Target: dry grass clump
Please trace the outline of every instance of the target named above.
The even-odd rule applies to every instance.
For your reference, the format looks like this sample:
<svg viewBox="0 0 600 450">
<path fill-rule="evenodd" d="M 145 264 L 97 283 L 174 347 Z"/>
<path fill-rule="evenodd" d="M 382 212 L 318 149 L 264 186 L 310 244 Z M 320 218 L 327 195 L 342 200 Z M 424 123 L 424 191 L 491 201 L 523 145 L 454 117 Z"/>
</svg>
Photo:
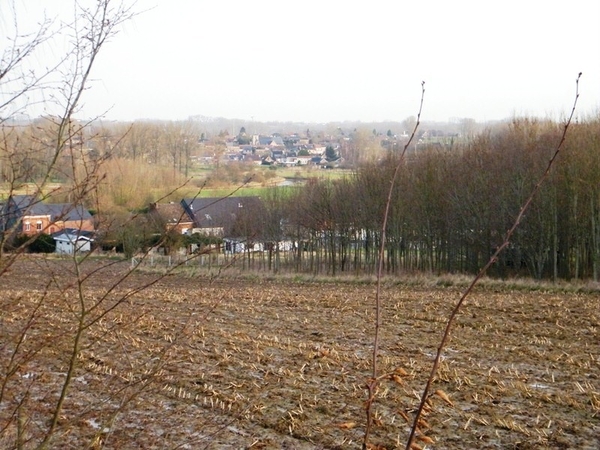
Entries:
<svg viewBox="0 0 600 450">
<path fill-rule="evenodd" d="M 334 276 L 324 274 L 316 275 L 282 271 L 277 273 L 260 270 L 243 269 L 232 266 L 228 266 L 226 271 L 221 271 L 218 266 L 209 268 L 205 265 L 199 265 L 195 258 L 186 263 L 182 264 L 174 270 L 180 275 L 194 278 L 199 277 L 219 277 L 225 279 L 256 281 L 261 280 L 277 282 L 316 283 L 329 283 L 334 282 L 346 285 L 374 285 L 377 281 L 375 275 L 357 275 L 353 273 L 339 273 Z M 484 276 L 480 279 L 475 288 L 479 290 L 490 290 L 508 292 L 517 291 L 532 292 L 536 291 L 545 292 L 570 293 L 595 293 L 600 292 L 600 283 L 589 280 L 556 281 L 536 280 L 525 277 L 518 277 L 503 279 Z M 388 289 L 408 287 L 434 289 L 439 288 L 450 288 L 465 289 L 472 281 L 472 276 L 467 274 L 434 274 L 422 272 L 412 272 L 397 276 L 385 276 L 382 281 L 382 288 Z M 138 270 L 148 273 L 164 274 L 174 268 L 164 265 L 146 265 L 140 265 Z"/>
</svg>

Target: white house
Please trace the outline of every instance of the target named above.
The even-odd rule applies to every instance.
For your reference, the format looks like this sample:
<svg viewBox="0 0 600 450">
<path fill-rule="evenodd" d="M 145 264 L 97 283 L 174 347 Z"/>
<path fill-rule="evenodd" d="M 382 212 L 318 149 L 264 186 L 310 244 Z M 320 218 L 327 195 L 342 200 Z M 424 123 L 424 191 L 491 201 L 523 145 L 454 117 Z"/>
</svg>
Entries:
<svg viewBox="0 0 600 450">
<path fill-rule="evenodd" d="M 224 253 L 229 254 L 234 254 L 248 252 L 260 252 L 264 251 L 264 244 L 261 242 L 249 243 L 241 239 L 226 238 L 222 240 L 224 244 L 223 249 Z"/>
<path fill-rule="evenodd" d="M 76 253 L 89 252 L 91 249 L 92 238 L 75 233 L 64 231 L 53 235 L 56 245 L 55 253 L 72 255 Z"/>
</svg>

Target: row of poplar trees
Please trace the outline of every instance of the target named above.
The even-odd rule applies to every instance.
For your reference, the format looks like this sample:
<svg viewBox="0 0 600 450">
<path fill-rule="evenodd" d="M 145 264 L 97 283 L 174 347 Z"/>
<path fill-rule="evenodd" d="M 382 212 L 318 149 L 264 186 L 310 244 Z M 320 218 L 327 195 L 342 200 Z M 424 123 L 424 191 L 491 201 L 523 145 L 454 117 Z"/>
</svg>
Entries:
<svg viewBox="0 0 600 450">
<path fill-rule="evenodd" d="M 385 272 L 390 273 L 422 272 L 441 273 L 474 273 L 487 262 L 494 251 L 502 242 L 523 204 L 544 172 L 560 141 L 564 125 L 558 122 L 523 118 L 450 146 L 436 145 L 407 154 L 402 161 L 394 192 L 386 233 Z M 296 270 L 332 274 L 348 273 L 373 274 L 376 270 L 383 214 L 390 182 L 399 157 L 397 152 L 384 154 L 379 160 L 361 166 L 354 175 L 338 180 L 313 180 L 303 187 L 285 195 L 274 195 L 264 199 L 269 212 L 262 215 L 262 225 L 254 228 L 273 241 L 292 239 L 296 246 L 274 267 L 281 268 L 291 264 Z M 492 268 L 491 275 L 502 277 L 519 275 L 553 279 L 598 279 L 600 272 L 600 116 L 572 124 L 557 161 L 524 217 L 508 248 Z"/>
</svg>

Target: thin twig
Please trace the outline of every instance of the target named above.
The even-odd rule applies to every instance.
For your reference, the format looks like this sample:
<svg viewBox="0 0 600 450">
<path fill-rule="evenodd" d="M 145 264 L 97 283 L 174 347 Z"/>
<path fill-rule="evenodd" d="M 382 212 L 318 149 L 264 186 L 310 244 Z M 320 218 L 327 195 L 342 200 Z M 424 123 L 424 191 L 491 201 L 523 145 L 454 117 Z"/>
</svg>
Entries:
<svg viewBox="0 0 600 450">
<path fill-rule="evenodd" d="M 394 188 L 398 175 L 403 164 L 406 153 L 409 146 L 413 140 L 420 124 L 420 120 L 423 107 L 425 90 L 425 82 L 423 81 L 421 85 L 421 96 L 419 109 L 416 122 L 411 135 L 408 141 L 404 146 L 400 155 L 390 182 L 381 229 L 381 238 L 378 259 L 378 265 L 375 304 L 375 332 L 372 359 L 372 375 L 366 386 L 368 391 L 368 397 L 365 408 L 367 421 L 365 431 L 363 445 L 363 449 L 367 448 L 371 428 L 372 416 L 372 404 L 374 400 L 377 388 L 381 380 L 378 376 L 378 359 L 381 323 L 381 282 L 383 275 L 383 267 L 386 239 L 386 231 L 389 213 L 391 207 Z"/>
<path fill-rule="evenodd" d="M 451 329 L 455 319 L 466 299 L 477 283 L 497 260 L 499 255 L 509 244 L 510 240 L 520 223 L 525 213 L 531 204 L 540 189 L 541 186 L 548 176 L 559 154 L 566 139 L 567 133 L 574 115 L 579 96 L 579 81 L 582 74 L 581 71 L 576 78 L 576 91 L 573 106 L 569 117 L 564 126 L 560 141 L 558 143 L 552 156 L 549 161 L 545 170 L 533 188 L 529 196 L 523 204 L 513 224 L 506 234 L 503 242 L 496 250 L 485 265 L 481 269 L 472 281 L 455 306 L 448 318 L 443 336 L 438 347 L 436 356 L 428 379 L 423 391 L 420 403 L 414 418 L 409 437 L 406 444 L 406 450 L 410 450 L 425 404 L 428 398 L 430 389 L 436 374 L 443 351 L 449 338 Z"/>
</svg>

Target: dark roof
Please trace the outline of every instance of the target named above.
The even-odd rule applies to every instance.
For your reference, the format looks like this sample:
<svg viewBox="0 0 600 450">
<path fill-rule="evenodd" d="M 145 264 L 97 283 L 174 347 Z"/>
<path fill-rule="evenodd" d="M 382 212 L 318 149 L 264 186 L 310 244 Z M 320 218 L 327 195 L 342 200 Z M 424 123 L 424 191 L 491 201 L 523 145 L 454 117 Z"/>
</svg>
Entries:
<svg viewBox="0 0 600 450">
<path fill-rule="evenodd" d="M 69 203 L 51 204 L 43 203 L 34 196 L 30 195 L 13 195 L 11 198 L 18 211 L 20 216 L 50 216 L 50 220 L 75 221 L 88 220 L 92 217 L 87 209 L 80 205 L 74 205 Z"/>
<path fill-rule="evenodd" d="M 211 228 L 222 227 L 226 229 L 234 225 L 237 219 L 247 213 L 255 212 L 264 207 L 262 202 L 259 197 L 248 196 L 248 197 L 203 198 L 185 199 L 181 201 L 182 206 L 187 210 L 190 215 L 194 217 L 195 226 L 201 228 Z"/>
<path fill-rule="evenodd" d="M 151 212 L 157 213 L 161 219 L 165 222 L 169 224 L 173 224 L 188 223 L 193 221 L 186 212 L 182 204 L 178 203 L 153 203 L 150 208 Z"/>
<path fill-rule="evenodd" d="M 264 146 L 269 145 L 273 142 L 273 138 L 268 136 L 259 136 L 259 137 L 258 141 L 259 145 Z"/>
<path fill-rule="evenodd" d="M 92 217 L 88 210 L 80 205 L 64 204 L 52 204 L 36 203 L 27 210 L 26 215 L 49 215 L 51 220 L 73 221 L 90 220 Z"/>
<path fill-rule="evenodd" d="M 11 198 L 17 208 L 24 210 L 40 202 L 35 196 L 31 195 L 13 195 Z"/>
</svg>

